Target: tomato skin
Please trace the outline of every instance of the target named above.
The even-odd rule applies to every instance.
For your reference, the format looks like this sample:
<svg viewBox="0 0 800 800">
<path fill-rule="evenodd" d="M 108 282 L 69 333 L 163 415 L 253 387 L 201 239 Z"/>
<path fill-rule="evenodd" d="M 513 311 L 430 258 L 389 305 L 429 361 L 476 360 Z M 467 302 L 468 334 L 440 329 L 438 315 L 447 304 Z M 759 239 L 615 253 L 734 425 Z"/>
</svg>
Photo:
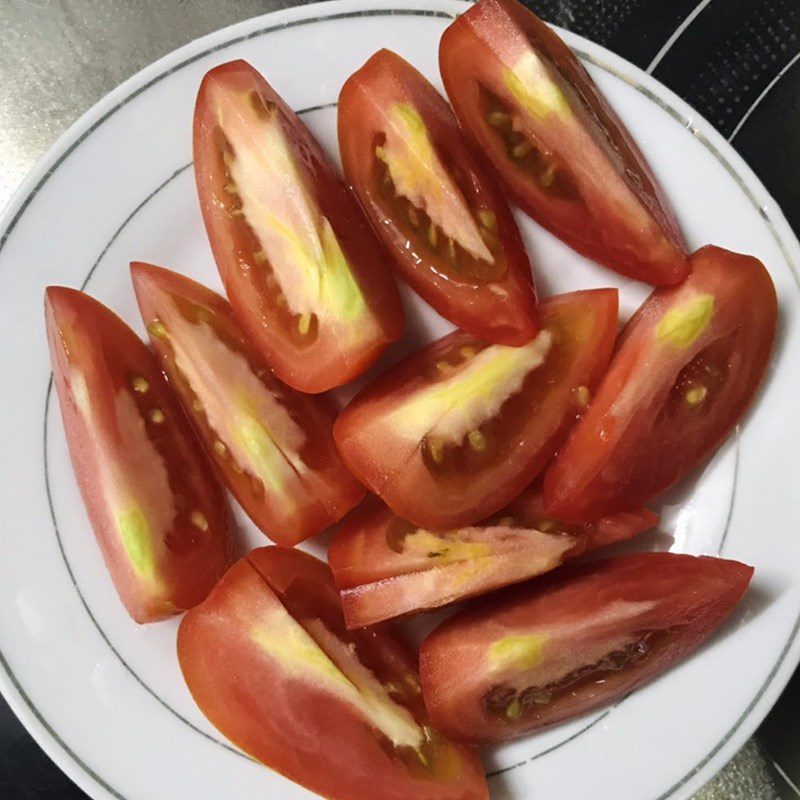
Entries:
<svg viewBox="0 0 800 800">
<path fill-rule="evenodd" d="M 342 605 L 348 628 L 359 628 L 389 619 L 439 607 L 534 577 L 600 546 L 629 539 L 657 524 L 658 516 L 645 509 L 618 515 L 583 526 L 566 526 L 544 516 L 539 488 L 533 487 L 492 518 L 472 527 L 436 534 L 416 527 L 399 518 L 374 498 L 368 498 L 342 525 L 329 545 L 328 560 L 341 595 Z"/>
<path fill-rule="evenodd" d="M 130 615 L 139 623 L 153 622 L 178 614 L 202 601 L 229 564 L 232 556 L 231 517 L 227 501 L 190 426 L 151 353 L 129 327 L 110 310 L 91 297 L 73 289 L 50 286 L 45 293 L 45 312 L 54 379 L 73 468 L 94 532 L 117 592 Z"/>
<path fill-rule="evenodd" d="M 777 322 L 777 299 L 771 278 L 759 260 L 708 245 L 692 255 L 692 274 L 680 287 L 656 289 L 626 325 L 615 356 L 593 402 L 544 478 L 545 511 L 561 519 L 579 522 L 647 502 L 693 470 L 723 442 L 752 401 L 769 362 Z M 676 327 L 681 309 L 688 309 L 684 322 L 689 328 Z"/>
<path fill-rule="evenodd" d="M 335 421 L 334 436 L 344 460 L 355 476 L 402 518 L 433 531 L 467 526 L 501 509 L 528 485 L 551 459 L 581 409 L 576 391 L 581 386 L 590 392 L 600 380 L 611 354 L 617 326 L 617 291 L 610 289 L 575 292 L 550 298 L 540 304 L 542 331 L 528 348 L 536 348 L 541 341 L 552 342 L 543 363 L 525 374 L 523 383 L 479 424 L 486 428 L 487 447 L 474 451 L 462 440 L 451 462 L 446 455 L 438 468 L 429 458 L 431 431 L 441 424 L 461 425 L 460 407 L 475 405 L 473 401 L 492 406 L 502 402 L 492 387 L 475 390 L 469 386 L 455 391 L 455 412 L 446 407 L 436 425 L 419 436 L 419 419 L 409 417 L 408 411 L 430 394 L 446 392 L 446 381 L 461 381 L 489 350 L 484 372 L 500 359 L 515 358 L 515 350 L 526 363 L 534 363 L 534 352 L 487 345 L 458 330 L 425 347 L 385 373 L 355 397 Z M 436 373 L 441 365 L 465 352 L 473 353 L 444 373 Z M 468 407 L 466 414 L 471 426 L 475 421 Z"/>
<path fill-rule="evenodd" d="M 423 75 L 397 54 L 384 49 L 377 52 L 345 82 L 339 96 L 338 115 L 339 143 L 345 174 L 372 225 L 393 257 L 397 271 L 437 311 L 460 328 L 488 342 L 522 346 L 537 334 L 536 299 L 528 257 L 518 228 L 500 188 L 470 150 L 447 103 Z M 437 237 L 437 251 L 433 253 L 427 240 L 408 248 L 413 237 L 426 237 L 416 232 L 407 219 L 399 219 L 387 198 L 381 196 L 375 165 L 375 139 L 387 128 L 390 110 L 402 104 L 411 107 L 421 116 L 436 152 L 470 208 L 475 224 L 479 225 L 474 208 L 491 213 L 499 242 L 496 257 L 505 268 L 500 278 L 486 282 L 467 277 L 457 280 L 448 272 L 443 233 Z"/>
<path fill-rule="evenodd" d="M 471 742 L 497 742 L 561 722 L 607 704 L 645 684 L 697 649 L 728 617 L 747 588 L 754 569 L 735 561 L 668 553 L 643 553 L 568 567 L 455 615 L 433 632 L 421 645 L 420 671 L 426 705 L 436 725 L 455 739 Z M 540 698 L 521 708 L 513 702 L 527 689 Z M 580 676 L 581 667 L 608 664 L 605 669 Z M 557 686 L 560 678 L 563 682 L 558 689 L 543 690 L 538 687 Z"/>
<path fill-rule="evenodd" d="M 272 375 L 239 326 L 229 304 L 221 296 L 185 276 L 151 265 L 136 263 L 132 265 L 132 276 L 142 315 L 161 363 L 220 476 L 257 526 L 279 545 L 292 546 L 338 521 L 364 497 L 365 490 L 347 471 L 332 439 L 335 410 L 327 397 L 305 395 L 288 388 Z M 255 446 L 246 444 L 254 435 L 248 432 L 256 423 L 265 425 L 271 441 L 275 441 L 277 464 L 267 462 L 263 472 L 256 471 L 261 463 L 251 455 Z M 245 444 L 239 439 L 244 430 Z M 252 421 L 243 429 L 244 420 Z"/>
<path fill-rule="evenodd" d="M 554 31 L 516 0 L 481 0 L 447 28 L 440 41 L 440 71 L 451 104 L 464 129 L 490 161 L 508 195 L 534 219 L 579 252 L 627 276 L 657 285 L 679 283 L 688 273 L 685 246 L 677 222 L 644 156 L 578 59 Z M 493 128 L 489 121 L 491 113 L 505 114 L 506 128 Z M 522 77 L 526 68 L 535 75 L 527 85 Z M 528 90 L 529 111 L 519 94 Z M 526 155 L 514 156 L 516 146 L 525 147 Z"/>
<path fill-rule="evenodd" d="M 389 343 L 400 338 L 404 327 L 402 306 L 394 280 L 385 265 L 386 257 L 354 200 L 308 129 L 258 72 L 245 61 L 234 61 L 212 69 L 204 78 L 198 94 L 194 120 L 194 157 L 196 184 L 209 241 L 229 299 L 243 327 L 278 377 L 295 389 L 314 394 L 342 385 L 357 377 L 377 359 Z M 272 297 L 266 264 L 259 262 L 260 242 L 244 216 L 233 216 L 229 209 L 232 196 L 225 188 L 232 180 L 222 156 L 222 133 L 215 108 L 215 98 L 230 105 L 236 114 L 254 92 L 263 108 L 273 107 L 283 136 L 288 140 L 299 176 L 320 214 L 330 225 L 366 306 L 364 313 L 352 323 L 332 317 L 321 322 L 312 342 L 298 342 Z"/>
<path fill-rule="evenodd" d="M 438 738 L 427 768 L 408 766 L 357 709 L 338 694 L 338 684 L 325 682 L 337 668 L 307 641 L 294 651 L 300 624 L 310 632 L 322 625 L 341 641 L 353 661 L 363 664 L 380 682 L 408 682 L 395 690 L 396 703 L 404 705 L 416 724 L 429 724 L 417 683 L 415 659 L 387 628 L 345 633 L 336 591 L 327 566 L 302 551 L 267 548 L 256 550 L 229 570 L 204 604 L 183 619 L 178 634 L 178 657 L 187 684 L 200 709 L 227 738 L 264 764 L 317 793 L 334 800 L 488 800 L 486 783 L 476 752 Z M 269 637 L 275 624 L 291 632 L 291 638 Z M 293 658 L 293 652 L 305 654 L 307 663 Z"/>
</svg>

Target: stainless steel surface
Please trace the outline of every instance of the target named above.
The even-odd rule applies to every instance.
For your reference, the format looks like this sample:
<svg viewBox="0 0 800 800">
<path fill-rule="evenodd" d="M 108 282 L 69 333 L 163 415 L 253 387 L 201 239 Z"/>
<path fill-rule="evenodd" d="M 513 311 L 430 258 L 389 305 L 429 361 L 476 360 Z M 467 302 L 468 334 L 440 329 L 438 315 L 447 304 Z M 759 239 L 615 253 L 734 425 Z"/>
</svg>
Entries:
<svg viewBox="0 0 800 800">
<path fill-rule="evenodd" d="M 75 119 L 115 86 L 151 62 L 192 39 L 239 20 L 298 3 L 291 0 L 117 0 L 0 0 L 0 207 L 4 204 L 35 162 Z M 778 770 L 799 780 L 798 714 L 775 714 L 765 726 L 764 743 L 782 764 L 777 769 L 762 745 L 753 739 L 710 784 L 697 795 L 695 800 L 780 800 L 800 797 Z M 797 708 L 797 704 L 784 699 L 781 708 Z M 669 759 L 669 747 L 665 743 L 664 757 Z M 796 739 L 782 735 L 787 729 Z"/>
</svg>

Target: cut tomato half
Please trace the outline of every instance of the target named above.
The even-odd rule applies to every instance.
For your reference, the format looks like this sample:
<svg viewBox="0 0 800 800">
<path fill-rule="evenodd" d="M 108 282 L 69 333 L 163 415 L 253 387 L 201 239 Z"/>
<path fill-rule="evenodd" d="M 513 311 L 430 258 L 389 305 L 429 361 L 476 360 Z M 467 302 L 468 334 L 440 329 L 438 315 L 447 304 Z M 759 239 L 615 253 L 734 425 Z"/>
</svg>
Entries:
<svg viewBox="0 0 800 800">
<path fill-rule="evenodd" d="M 350 469 L 399 516 L 427 529 L 444 530 L 472 524 L 501 509 L 530 483 L 554 455 L 568 429 L 585 406 L 611 355 L 617 324 L 617 291 L 605 289 L 577 292 L 549 298 L 540 305 L 542 330 L 532 342 L 521 347 L 490 345 L 460 331 L 449 334 L 401 362 L 362 391 L 340 415 L 333 430 L 338 447 Z"/>
<path fill-rule="evenodd" d="M 178 658 L 187 684 L 200 709 L 228 739 L 259 761 L 315 792 L 333 800 L 488 800 L 487 786 L 477 754 L 472 749 L 449 742 L 430 725 L 422 699 L 414 657 L 385 629 L 346 631 L 332 574 L 325 564 L 299 550 L 258 549 L 232 567 L 206 601 L 182 621 L 178 636 Z"/>
<path fill-rule="evenodd" d="M 642 153 L 578 59 L 552 29 L 515 0 L 481 0 L 446 29 L 440 44 L 440 69 L 447 93 L 462 126 L 490 161 L 509 195 L 533 218 L 578 251 L 627 276 L 658 285 L 677 283 L 688 274 L 686 250 L 677 222 Z"/>
<path fill-rule="evenodd" d="M 199 90 L 194 119 L 194 165 L 200 203 L 210 243 L 229 298 L 244 329 L 280 379 L 301 391 L 316 393 L 347 383 L 373 364 L 388 344 L 403 335 L 403 313 L 397 289 L 386 263 L 387 258 L 355 202 L 307 128 L 255 69 L 242 60 L 218 66 L 206 75 Z"/>
<path fill-rule="evenodd" d="M 333 442 L 332 429 L 335 412 L 327 398 L 304 395 L 282 384 L 269 370 L 239 326 L 228 303 L 222 297 L 185 276 L 149 264 L 132 264 L 132 275 L 140 309 L 152 343 L 171 382 L 197 430 L 219 474 L 256 525 L 278 544 L 292 546 L 338 521 L 364 497 L 365 489 L 348 473 Z"/>
<path fill-rule="evenodd" d="M 120 598 L 135 621 L 145 623 L 163 619 L 189 609 L 204 599 L 229 564 L 232 555 L 231 516 L 225 496 L 190 425 L 148 348 L 119 317 L 90 296 L 72 289 L 51 286 L 46 291 L 45 312 L 54 379 L 71 458 L 79 487 L 98 543 Z"/>
<path fill-rule="evenodd" d="M 682 286 L 655 290 L 625 327 L 617 352 L 591 406 L 546 474 L 544 488 L 545 510 L 556 517 L 572 521 L 590 519 L 648 502 L 697 466 L 722 443 L 751 402 L 769 361 L 776 329 L 777 303 L 774 286 L 766 269 L 757 259 L 709 246 L 692 255 L 692 274 Z"/>
<path fill-rule="evenodd" d="M 438 533 L 414 525 L 396 516 L 377 500 L 368 498 L 337 532 L 328 548 L 328 559 L 341 595 L 343 609 L 348 628 L 357 628 L 393 618 L 443 606 L 548 572 L 566 561 L 603 545 L 628 539 L 656 524 L 659 517 L 645 509 L 618 515 L 583 526 L 567 526 L 543 515 L 540 491 L 534 489 L 526 492 L 510 506 L 495 517 L 474 526 Z"/>
<path fill-rule="evenodd" d="M 338 99 L 338 138 L 345 174 L 372 225 L 392 255 L 399 274 L 444 317 L 466 331 L 489 342 L 512 345 L 529 343 L 538 330 L 530 265 L 515 221 L 499 187 L 471 152 L 447 103 L 429 82 L 407 62 L 391 51 L 381 49 L 345 82 Z"/>
<path fill-rule="evenodd" d="M 689 655 L 721 625 L 745 593 L 754 569 L 735 561 L 667 553 L 645 553 L 567 567 L 449 619 L 422 642 L 420 668 L 425 703 L 435 724 L 453 738 L 469 742 L 497 742 L 563 721 L 619 699 Z"/>
</svg>

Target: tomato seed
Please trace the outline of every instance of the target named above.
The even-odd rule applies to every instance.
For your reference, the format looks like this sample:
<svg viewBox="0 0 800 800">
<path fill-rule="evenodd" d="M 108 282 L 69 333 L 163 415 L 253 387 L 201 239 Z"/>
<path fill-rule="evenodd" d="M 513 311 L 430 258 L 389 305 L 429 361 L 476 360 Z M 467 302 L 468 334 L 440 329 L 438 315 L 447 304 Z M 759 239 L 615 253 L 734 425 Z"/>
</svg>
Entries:
<svg viewBox="0 0 800 800">
<path fill-rule="evenodd" d="M 467 438 L 470 445 L 476 452 L 482 452 L 486 450 L 487 444 L 486 436 L 479 430 L 473 430 L 468 434 Z"/>
<path fill-rule="evenodd" d="M 511 120 L 510 115 L 502 111 L 494 110 L 487 113 L 486 120 L 490 126 L 497 128 L 505 128 L 510 126 Z"/>
<path fill-rule="evenodd" d="M 410 204 L 407 209 L 407 215 L 410 222 L 413 227 L 416 228 L 419 226 L 419 217 L 416 209 Z"/>
<path fill-rule="evenodd" d="M 495 214 L 491 211 L 487 209 L 482 209 L 478 211 L 478 218 L 482 226 L 491 232 L 497 232 L 497 222 Z"/>
<path fill-rule="evenodd" d="M 442 440 L 435 438 L 426 439 L 426 447 L 432 459 L 436 464 L 440 464 L 443 462 L 444 454 L 444 443 Z"/>
<path fill-rule="evenodd" d="M 202 531 L 207 531 L 209 527 L 208 521 L 203 513 L 198 510 L 193 510 L 190 515 L 190 520 L 193 525 Z"/>
<path fill-rule="evenodd" d="M 134 391 L 140 394 L 145 394 L 149 389 L 149 384 L 147 380 L 143 377 L 139 376 L 135 376 L 131 381 L 131 385 Z"/>
<path fill-rule="evenodd" d="M 708 393 L 708 388 L 704 385 L 698 385 L 692 387 L 685 392 L 685 401 L 691 406 L 696 406 L 702 403 L 705 399 Z"/>
<path fill-rule="evenodd" d="M 533 150 L 533 146 L 528 141 L 524 141 L 511 147 L 511 155 L 513 158 L 518 160 L 523 158 L 529 154 Z"/>
<path fill-rule="evenodd" d="M 168 332 L 166 328 L 160 320 L 156 319 L 147 326 L 148 333 L 153 336 L 159 339 L 168 339 Z"/>
<path fill-rule="evenodd" d="M 521 715 L 523 711 L 523 707 L 519 701 L 518 698 L 514 698 L 508 706 L 506 710 L 506 715 L 509 719 L 513 720 L 517 720 Z"/>
<path fill-rule="evenodd" d="M 221 457 L 227 457 L 227 448 L 225 444 L 221 440 L 217 439 L 214 443 L 214 449 L 217 454 Z"/>
<path fill-rule="evenodd" d="M 151 422 L 155 424 L 162 424 L 165 420 L 165 416 L 163 411 L 159 408 L 154 408 L 149 412 L 148 416 Z"/>
<path fill-rule="evenodd" d="M 586 408 L 589 404 L 591 397 L 588 387 L 584 386 L 579 386 L 574 389 L 575 397 L 577 404 L 582 408 Z"/>
</svg>

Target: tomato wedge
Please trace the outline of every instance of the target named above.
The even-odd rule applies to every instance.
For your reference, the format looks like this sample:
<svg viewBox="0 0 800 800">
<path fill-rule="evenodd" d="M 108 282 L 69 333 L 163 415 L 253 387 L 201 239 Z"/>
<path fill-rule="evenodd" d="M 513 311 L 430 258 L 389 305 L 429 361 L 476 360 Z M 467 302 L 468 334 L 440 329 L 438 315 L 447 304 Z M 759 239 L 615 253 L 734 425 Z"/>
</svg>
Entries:
<svg viewBox="0 0 800 800">
<path fill-rule="evenodd" d="M 580 526 L 568 526 L 544 516 L 539 489 L 525 493 L 496 517 L 474 526 L 438 533 L 418 527 L 396 516 L 377 500 L 367 499 L 357 513 L 350 516 L 334 537 L 328 549 L 328 559 L 341 595 L 342 605 L 348 628 L 360 627 L 396 617 L 443 606 L 545 573 L 566 561 L 603 545 L 628 539 L 656 524 L 659 517 L 645 508 Z"/>
<path fill-rule="evenodd" d="M 422 701 L 415 660 L 403 645 L 384 628 L 349 632 L 345 628 L 336 590 L 328 566 L 304 552 L 271 547 L 256 550 L 230 568 L 206 602 L 183 618 L 178 635 L 178 658 L 187 684 L 202 713 L 231 741 L 258 760 L 287 777 L 332 800 L 487 800 L 488 791 L 478 756 L 472 749 L 449 742 L 431 727 Z"/>
<path fill-rule="evenodd" d="M 240 322 L 278 377 L 298 390 L 315 393 L 349 382 L 372 364 L 389 344 L 403 334 L 403 313 L 397 289 L 386 263 L 387 259 L 353 198 L 328 162 L 317 141 L 284 101 L 252 66 L 240 60 L 214 68 L 205 76 L 199 91 L 194 118 L 194 153 L 197 188 L 209 240 L 228 295 Z"/>
<path fill-rule="evenodd" d="M 351 471 L 402 518 L 432 530 L 445 530 L 472 524 L 499 510 L 530 483 L 552 457 L 578 413 L 583 410 L 611 355 L 617 324 L 617 292 L 613 288 L 576 292 L 547 299 L 540 306 L 542 330 L 530 344 L 518 348 L 488 344 L 458 330 L 414 353 L 363 390 L 340 415 L 333 429 L 336 442 Z"/>
<path fill-rule="evenodd" d="M 178 614 L 202 601 L 232 560 L 229 506 L 189 423 L 148 348 L 120 318 L 93 298 L 76 290 L 50 286 L 45 293 L 45 314 L 54 378 L 73 467 L 95 535 L 119 596 L 136 623 L 152 622 Z"/>
<path fill-rule="evenodd" d="M 184 276 L 152 265 L 133 263 L 132 276 L 142 316 L 163 367 L 200 436 L 219 475 L 256 525 L 272 539 L 283 546 L 292 546 L 338 521 L 364 497 L 365 489 L 350 475 L 339 456 L 331 433 L 336 411 L 326 398 L 306 395 L 290 389 L 273 376 L 241 330 L 227 301 L 209 289 Z"/>
<path fill-rule="evenodd" d="M 503 594 L 496 599 L 450 618 L 423 642 L 420 655 L 420 670 L 425 702 L 435 724 L 453 738 L 469 742 L 497 742 L 563 721 L 620 699 L 690 654 L 719 627 L 745 593 L 754 569 L 735 561 L 668 553 L 643 553 L 568 567 Z"/>
<path fill-rule="evenodd" d="M 440 68 L 446 90 L 460 123 L 494 167 L 506 191 L 533 218 L 579 252 L 627 276 L 658 285 L 679 283 L 688 273 L 685 246 L 677 222 L 642 153 L 578 59 L 552 29 L 515 0 L 481 0 L 447 28 L 440 43 Z"/>
<path fill-rule="evenodd" d="M 447 103 L 429 82 L 407 62 L 391 51 L 381 49 L 345 82 L 339 97 L 338 118 L 339 143 L 345 174 L 379 236 L 393 256 L 400 275 L 443 316 L 466 331 L 489 342 L 518 346 L 529 342 L 538 331 L 535 313 L 536 301 L 529 262 L 515 221 L 499 187 L 471 152 Z"/>
<path fill-rule="evenodd" d="M 679 287 L 655 290 L 630 321 L 622 334 L 621 344 L 591 406 L 546 474 L 544 488 L 545 510 L 560 519 L 581 521 L 643 504 L 690 472 L 723 442 L 751 402 L 769 361 L 776 329 L 777 303 L 773 282 L 761 261 L 708 245 L 692 255 L 692 275 Z"/>
</svg>

